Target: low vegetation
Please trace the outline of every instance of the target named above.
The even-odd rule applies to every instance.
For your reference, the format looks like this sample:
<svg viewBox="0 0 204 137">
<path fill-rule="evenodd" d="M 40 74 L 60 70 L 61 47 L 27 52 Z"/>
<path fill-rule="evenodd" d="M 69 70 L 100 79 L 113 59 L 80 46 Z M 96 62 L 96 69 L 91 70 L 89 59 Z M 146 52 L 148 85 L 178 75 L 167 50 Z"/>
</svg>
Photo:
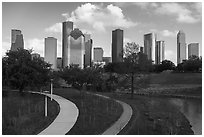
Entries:
<svg viewBox="0 0 204 137">
<path fill-rule="evenodd" d="M 47 127 L 51 122 L 55 119 L 59 112 L 59 108 L 58 104 L 54 101 L 51 102 L 49 98 L 48 101 L 48 115 L 46 118 L 44 115 L 44 96 L 37 94 L 25 93 L 24 96 L 20 95 L 18 92 L 12 91 L 7 91 L 3 90 L 4 94 L 5 94 L 2 98 L 2 134 L 5 135 L 32 135 L 37 134 Z"/>
<path fill-rule="evenodd" d="M 79 116 L 77 120 L 77 121 L 73 127 L 67 134 L 76 135 L 96 135 L 101 134 L 107 129 L 119 118 L 122 113 L 123 110 L 121 105 L 113 100 L 112 99 L 108 99 L 94 95 L 85 93 L 86 92 L 81 92 L 74 89 L 54 89 L 54 93 L 63 97 L 70 100 L 71 101 L 76 104 L 79 110 Z"/>
</svg>

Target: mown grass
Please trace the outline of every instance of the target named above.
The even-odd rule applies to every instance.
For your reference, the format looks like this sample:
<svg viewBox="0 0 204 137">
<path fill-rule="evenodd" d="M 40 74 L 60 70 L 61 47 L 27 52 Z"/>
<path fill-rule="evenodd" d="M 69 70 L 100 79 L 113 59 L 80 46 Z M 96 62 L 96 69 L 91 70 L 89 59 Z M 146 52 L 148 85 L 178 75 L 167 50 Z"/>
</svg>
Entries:
<svg viewBox="0 0 204 137">
<path fill-rule="evenodd" d="M 190 135 L 194 133 L 191 129 L 190 124 L 183 114 L 167 101 L 164 99 L 141 96 L 134 95 L 134 99 L 131 98 L 129 94 L 111 93 L 100 93 L 108 96 L 122 101 L 125 102 L 131 106 L 133 110 L 133 114 L 130 121 L 127 125 L 119 134 L 122 135 L 166 135 L 175 134 Z"/>
<path fill-rule="evenodd" d="M 202 84 L 202 73 L 160 73 L 158 74 L 150 74 L 149 78 L 150 80 L 150 84 Z"/>
<path fill-rule="evenodd" d="M 6 96 L 2 96 L 2 134 L 5 135 L 32 135 L 37 134 L 47 127 L 51 122 L 55 119 L 59 112 L 59 108 L 58 104 L 54 101 L 51 102 L 49 98 L 48 101 L 48 115 L 46 118 L 44 115 L 44 96 L 42 95 L 37 94 L 25 93 L 22 97 L 18 92 L 14 91 L 2 91 L 5 93 L 6 92 Z"/>
<path fill-rule="evenodd" d="M 118 103 L 110 99 L 107 99 L 90 94 L 84 93 L 84 91 L 81 91 L 81 93 L 78 91 L 74 89 L 54 89 L 54 93 L 63 97 L 70 100 L 71 101 L 76 104 L 79 110 L 79 115 L 77 120 L 74 126 L 73 127 L 67 134 L 76 135 L 94 135 L 101 134 L 113 124 L 119 118 L 123 111 L 122 106 Z"/>
</svg>

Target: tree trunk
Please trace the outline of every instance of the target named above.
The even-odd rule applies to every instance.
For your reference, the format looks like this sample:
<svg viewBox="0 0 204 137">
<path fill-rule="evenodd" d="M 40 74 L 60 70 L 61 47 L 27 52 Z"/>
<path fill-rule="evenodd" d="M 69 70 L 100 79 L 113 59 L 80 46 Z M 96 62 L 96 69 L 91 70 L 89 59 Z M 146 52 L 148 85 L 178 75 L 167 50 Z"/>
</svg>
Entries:
<svg viewBox="0 0 204 137">
<path fill-rule="evenodd" d="M 132 74 L 131 77 L 131 97 L 133 100 L 134 94 L 134 73 L 130 73 Z"/>
</svg>

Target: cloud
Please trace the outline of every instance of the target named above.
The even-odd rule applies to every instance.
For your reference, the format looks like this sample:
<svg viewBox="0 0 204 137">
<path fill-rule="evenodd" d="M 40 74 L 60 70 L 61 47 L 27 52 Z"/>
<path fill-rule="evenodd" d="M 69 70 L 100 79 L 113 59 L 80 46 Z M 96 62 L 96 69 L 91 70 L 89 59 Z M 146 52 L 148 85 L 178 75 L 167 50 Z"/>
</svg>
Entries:
<svg viewBox="0 0 204 137">
<path fill-rule="evenodd" d="M 173 31 L 167 30 L 164 30 L 160 31 L 160 34 L 165 37 L 176 37 L 176 36 L 178 32 L 177 30 Z"/>
<path fill-rule="evenodd" d="M 90 3 L 86 3 L 78 7 L 73 11 L 72 10 L 71 14 L 67 13 L 63 13 L 62 16 L 66 17 L 66 20 L 72 21 L 77 24 L 84 23 L 91 26 L 95 30 L 101 31 L 105 31 L 106 29 L 106 27 L 119 27 L 126 28 L 133 27 L 137 25 L 137 23 L 132 21 L 124 16 L 122 9 L 117 6 L 115 6 L 111 4 L 104 7 L 101 5 L 95 5 Z"/>
<path fill-rule="evenodd" d="M 126 44 L 132 42 L 132 40 L 128 38 L 124 37 L 124 44 Z"/>
<path fill-rule="evenodd" d="M 175 52 L 171 50 L 166 50 L 165 48 L 165 58 L 166 60 L 170 60 L 174 62 L 175 64 L 176 62 L 175 63 L 176 59 Z"/>
<path fill-rule="evenodd" d="M 187 6 L 183 4 L 173 3 L 161 3 L 161 4 L 157 9 L 156 7 L 155 13 L 157 14 L 166 15 L 170 15 L 175 16 L 177 21 L 181 23 L 195 23 L 201 20 L 199 19 L 201 18 L 199 18 L 195 16 L 193 16 L 193 12 L 188 8 L 187 7 Z"/>
<path fill-rule="evenodd" d="M 33 49 L 34 54 L 35 53 L 39 53 L 43 58 L 44 56 L 44 39 L 32 38 L 34 39 L 29 39 L 25 41 L 24 48 L 27 49 Z"/>
<path fill-rule="evenodd" d="M 54 24 L 44 30 L 47 32 L 50 33 L 61 33 L 62 31 L 62 23 L 56 23 Z"/>
</svg>

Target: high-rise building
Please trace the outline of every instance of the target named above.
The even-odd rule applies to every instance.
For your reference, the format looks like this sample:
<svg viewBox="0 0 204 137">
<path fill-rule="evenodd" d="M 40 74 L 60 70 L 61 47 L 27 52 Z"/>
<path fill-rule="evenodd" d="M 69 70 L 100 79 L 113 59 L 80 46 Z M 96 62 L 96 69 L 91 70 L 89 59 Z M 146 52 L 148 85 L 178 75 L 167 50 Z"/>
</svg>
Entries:
<svg viewBox="0 0 204 137">
<path fill-rule="evenodd" d="M 188 58 L 193 55 L 198 56 L 199 56 L 199 43 L 190 43 L 188 46 Z"/>
<path fill-rule="evenodd" d="M 111 57 L 103 57 L 103 62 L 105 62 L 105 66 L 106 65 L 111 62 Z"/>
<path fill-rule="evenodd" d="M 144 53 L 144 47 L 140 47 L 140 52 L 143 53 Z"/>
<path fill-rule="evenodd" d="M 91 37 L 91 35 L 89 34 L 84 34 L 85 38 L 85 52 L 84 63 L 85 67 L 89 66 L 90 67 L 92 66 L 92 62 L 91 64 L 92 58 L 92 42 L 93 44 Z"/>
<path fill-rule="evenodd" d="M 23 35 L 21 34 L 21 30 L 12 29 L 11 32 L 11 51 L 15 51 L 19 48 L 23 48 L 22 49 L 24 48 L 24 44 Z"/>
<path fill-rule="evenodd" d="M 164 59 L 165 58 L 164 55 L 165 42 L 163 41 L 156 41 L 156 47 L 155 52 L 156 50 L 155 55 L 156 58 L 155 59 L 155 64 L 160 64 Z"/>
<path fill-rule="evenodd" d="M 60 69 L 62 68 L 62 59 L 63 58 L 59 57 L 57 59 L 57 68 Z"/>
<path fill-rule="evenodd" d="M 156 38 L 156 34 L 154 33 L 148 33 L 150 34 L 145 34 L 144 37 L 144 53 L 147 55 L 148 59 L 153 61 L 154 64 L 155 62 L 155 52 Z"/>
<path fill-rule="evenodd" d="M 55 70 L 57 69 L 57 39 L 53 37 L 48 37 L 46 38 L 45 39 L 45 58 L 44 58 L 46 62 L 50 63 L 51 64 L 52 64 L 51 68 Z"/>
<path fill-rule="evenodd" d="M 184 32 L 180 30 L 177 35 L 177 64 L 182 63 L 183 60 L 186 60 L 186 46 L 185 33 Z"/>
<path fill-rule="evenodd" d="M 68 66 L 72 64 L 74 65 L 78 65 L 79 67 L 83 69 L 84 67 L 85 45 L 85 38 L 83 33 L 77 28 L 76 28 L 72 31 L 71 31 L 70 35 L 68 37 Z"/>
<path fill-rule="evenodd" d="M 122 62 L 123 60 L 123 30 L 119 29 L 115 29 L 117 30 L 113 30 L 112 33 L 112 62 Z"/>
<path fill-rule="evenodd" d="M 64 67 L 68 66 L 68 37 L 70 34 L 70 33 L 73 29 L 73 22 L 67 21 L 68 22 L 63 22 L 62 25 L 62 67 Z"/>
<path fill-rule="evenodd" d="M 97 48 L 94 48 L 94 62 L 102 62 L 103 60 L 103 49 L 99 47 L 95 47 Z"/>
</svg>

